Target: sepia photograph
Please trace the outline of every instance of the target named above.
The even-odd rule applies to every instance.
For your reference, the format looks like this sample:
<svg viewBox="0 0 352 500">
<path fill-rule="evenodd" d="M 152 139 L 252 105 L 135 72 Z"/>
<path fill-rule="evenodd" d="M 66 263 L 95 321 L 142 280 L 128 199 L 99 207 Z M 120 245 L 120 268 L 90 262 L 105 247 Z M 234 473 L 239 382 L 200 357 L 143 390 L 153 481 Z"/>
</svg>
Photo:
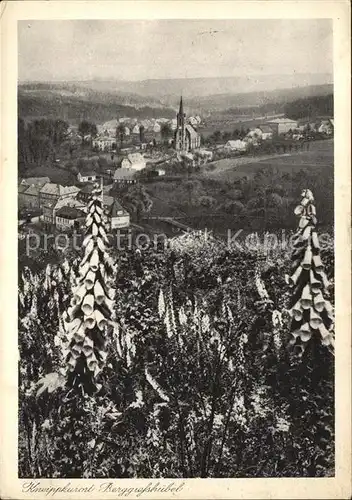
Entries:
<svg viewBox="0 0 352 500">
<path fill-rule="evenodd" d="M 334 60 L 332 19 L 88 19 L 42 20 L 18 20 L 17 143 L 18 325 L 18 479 L 36 479 L 333 478 L 335 474 L 335 385 Z"/>
</svg>

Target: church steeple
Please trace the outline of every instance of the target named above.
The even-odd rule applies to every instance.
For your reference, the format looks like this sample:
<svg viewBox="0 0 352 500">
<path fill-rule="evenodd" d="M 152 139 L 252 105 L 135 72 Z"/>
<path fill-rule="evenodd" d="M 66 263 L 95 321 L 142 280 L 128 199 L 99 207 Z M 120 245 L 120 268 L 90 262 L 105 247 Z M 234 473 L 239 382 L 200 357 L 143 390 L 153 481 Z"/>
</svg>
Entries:
<svg viewBox="0 0 352 500">
<path fill-rule="evenodd" d="M 185 118 L 185 114 L 183 108 L 183 103 L 182 94 L 180 98 L 179 111 L 177 115 L 177 127 L 178 129 L 182 129 L 182 135 L 184 134 Z"/>
<path fill-rule="evenodd" d="M 177 114 L 177 127 L 175 135 L 175 146 L 176 150 L 186 151 L 187 150 L 186 139 L 186 116 L 184 112 L 182 95 L 181 94 L 179 106 L 179 111 Z"/>
<path fill-rule="evenodd" d="M 179 110 L 179 114 L 180 116 L 184 116 L 183 105 L 183 101 L 182 96 L 181 94 L 180 101 Z"/>
</svg>

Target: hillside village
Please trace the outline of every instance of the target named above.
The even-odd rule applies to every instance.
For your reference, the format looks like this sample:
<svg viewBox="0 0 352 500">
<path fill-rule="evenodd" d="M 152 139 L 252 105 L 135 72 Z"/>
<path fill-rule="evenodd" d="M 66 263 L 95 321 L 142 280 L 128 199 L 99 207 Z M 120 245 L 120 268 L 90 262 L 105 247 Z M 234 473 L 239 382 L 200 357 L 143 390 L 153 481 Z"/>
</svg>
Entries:
<svg viewBox="0 0 352 500">
<path fill-rule="evenodd" d="M 246 129 L 242 128 L 234 131 L 231 138 L 228 133 L 217 131 L 205 138 L 202 134 L 204 123 L 200 116 L 187 116 L 182 96 L 176 117 L 170 120 L 163 118 L 137 121 L 124 117 L 94 126 L 88 124 L 92 132 L 88 134 L 84 134 L 76 128 L 69 126 L 64 139 L 69 142 L 71 150 L 75 148 L 89 160 L 98 154 L 98 159 L 104 158 L 106 167 L 100 170 L 91 168 L 89 161 L 83 161 L 78 157 L 77 165 L 81 160 L 82 166 L 73 176 L 75 180 L 68 185 L 61 185 L 45 175 L 24 177 L 19 181 L 18 192 L 19 219 L 21 226 L 30 220 L 46 229 L 56 229 L 62 231 L 78 230 L 83 223 L 90 192 L 94 182 L 100 182 L 104 187 L 104 203 L 112 230 L 128 228 L 131 222 L 131 215 L 122 205 L 122 199 L 129 187 L 146 184 L 158 178 L 166 179 L 176 174 L 180 177 L 188 178 L 190 173 L 209 167 L 214 160 L 246 155 L 260 154 L 262 152 L 273 154 L 309 147 L 309 141 L 318 138 L 328 138 L 333 136 L 335 122 L 331 117 L 314 122 L 293 120 L 283 116 L 271 117 Z M 64 170 L 70 168 L 59 158 L 55 158 L 54 167 Z"/>
</svg>

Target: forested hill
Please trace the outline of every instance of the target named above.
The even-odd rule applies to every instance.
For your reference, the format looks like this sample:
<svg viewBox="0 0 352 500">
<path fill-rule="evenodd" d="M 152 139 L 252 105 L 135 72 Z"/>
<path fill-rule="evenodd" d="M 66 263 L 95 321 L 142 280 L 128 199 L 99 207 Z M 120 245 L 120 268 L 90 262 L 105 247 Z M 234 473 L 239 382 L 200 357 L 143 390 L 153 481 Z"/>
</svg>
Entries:
<svg viewBox="0 0 352 500">
<path fill-rule="evenodd" d="M 333 94 L 319 96 L 315 96 L 298 99 L 286 104 L 284 108 L 284 112 L 286 116 L 292 119 L 300 119 L 308 117 L 312 119 L 312 118 L 326 116 L 332 117 L 334 109 L 333 104 Z"/>
<path fill-rule="evenodd" d="M 71 123 L 78 123 L 84 120 L 89 120 L 97 123 L 101 123 L 109 120 L 117 116 L 121 116 L 137 118 L 155 118 L 159 117 L 174 118 L 175 114 L 174 109 L 163 107 L 139 106 L 124 105 L 120 103 L 118 98 L 106 100 L 100 99 L 94 100 L 56 94 L 43 95 L 41 92 L 36 95 L 34 93 L 28 94 L 19 89 L 18 96 L 18 115 L 25 119 L 42 118 L 62 119 Z"/>
</svg>

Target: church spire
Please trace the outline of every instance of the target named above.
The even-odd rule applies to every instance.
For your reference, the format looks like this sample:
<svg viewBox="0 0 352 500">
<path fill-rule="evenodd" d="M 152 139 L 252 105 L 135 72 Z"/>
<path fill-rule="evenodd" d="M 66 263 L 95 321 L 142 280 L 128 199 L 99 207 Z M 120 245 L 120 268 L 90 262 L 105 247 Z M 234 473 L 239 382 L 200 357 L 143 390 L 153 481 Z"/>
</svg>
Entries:
<svg viewBox="0 0 352 500">
<path fill-rule="evenodd" d="M 179 111 L 179 115 L 182 116 L 184 115 L 183 106 L 183 101 L 182 96 L 181 94 L 180 100 Z"/>
</svg>

